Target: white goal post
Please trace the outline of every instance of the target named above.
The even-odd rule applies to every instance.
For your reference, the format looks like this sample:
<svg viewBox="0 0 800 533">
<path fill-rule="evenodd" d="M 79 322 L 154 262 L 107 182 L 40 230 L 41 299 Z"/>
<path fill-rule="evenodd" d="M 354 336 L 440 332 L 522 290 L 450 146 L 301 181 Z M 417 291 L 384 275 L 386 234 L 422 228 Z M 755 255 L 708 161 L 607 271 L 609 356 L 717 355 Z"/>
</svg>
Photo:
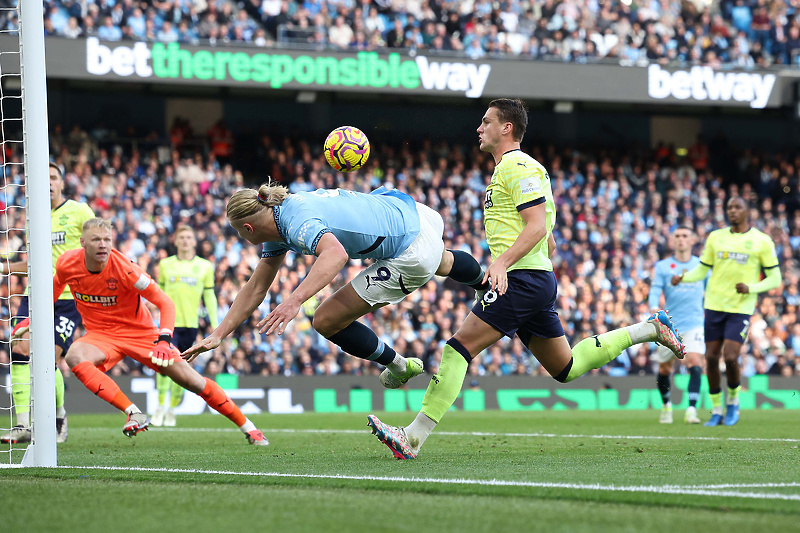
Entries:
<svg viewBox="0 0 800 533">
<path fill-rule="evenodd" d="M 29 288 L 31 368 L 31 422 L 32 438 L 21 461 L 21 466 L 54 467 L 57 463 L 55 415 L 55 375 L 53 299 L 52 282 L 52 255 L 49 186 L 49 153 L 46 76 L 43 19 L 43 5 L 41 0 L 19 0 L 19 59 L 21 80 L 22 122 L 26 208 L 27 247 L 29 270 L 28 284 Z"/>
</svg>

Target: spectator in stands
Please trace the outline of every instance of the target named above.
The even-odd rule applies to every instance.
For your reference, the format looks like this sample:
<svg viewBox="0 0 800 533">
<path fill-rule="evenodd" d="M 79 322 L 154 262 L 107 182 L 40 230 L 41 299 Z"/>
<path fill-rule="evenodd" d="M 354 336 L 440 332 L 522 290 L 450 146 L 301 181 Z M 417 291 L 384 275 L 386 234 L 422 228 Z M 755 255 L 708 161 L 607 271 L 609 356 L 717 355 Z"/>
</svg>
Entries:
<svg viewBox="0 0 800 533">
<path fill-rule="evenodd" d="M 103 19 L 103 24 L 97 31 L 98 38 L 109 41 L 118 41 L 122 39 L 122 33 L 119 27 L 114 25 L 112 18 L 106 15 Z"/>
</svg>

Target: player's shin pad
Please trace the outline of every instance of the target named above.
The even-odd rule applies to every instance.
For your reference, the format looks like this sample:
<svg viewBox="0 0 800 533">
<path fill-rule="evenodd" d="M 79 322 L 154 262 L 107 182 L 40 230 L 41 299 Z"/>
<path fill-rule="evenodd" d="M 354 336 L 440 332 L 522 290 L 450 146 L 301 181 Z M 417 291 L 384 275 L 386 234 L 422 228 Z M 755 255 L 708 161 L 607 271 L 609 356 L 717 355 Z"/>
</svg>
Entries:
<svg viewBox="0 0 800 533">
<path fill-rule="evenodd" d="M 17 414 L 27 413 L 30 411 L 31 397 L 31 369 L 30 364 L 12 364 L 10 371 L 11 385 L 14 408 Z M 12 353 L 12 359 L 15 354 Z"/>
<path fill-rule="evenodd" d="M 623 350 L 632 345 L 630 336 L 625 329 L 618 329 L 600 335 L 589 337 L 581 341 L 572 349 L 573 365 L 565 382 L 570 382 L 591 370 L 603 366 L 621 354 Z"/>
<path fill-rule="evenodd" d="M 64 406 L 65 390 L 64 378 L 62 373 L 60 369 L 56 366 L 55 373 L 56 402 L 56 408 L 61 408 Z"/>
<path fill-rule="evenodd" d="M 438 423 L 456 399 L 460 391 L 469 365 L 465 359 L 459 352 L 447 343 L 443 350 L 441 365 L 438 373 L 433 376 L 422 401 L 422 413 Z"/>
<path fill-rule="evenodd" d="M 181 404 L 184 396 L 185 389 L 173 381 L 170 385 L 170 404 L 172 408 L 176 407 Z"/>
</svg>

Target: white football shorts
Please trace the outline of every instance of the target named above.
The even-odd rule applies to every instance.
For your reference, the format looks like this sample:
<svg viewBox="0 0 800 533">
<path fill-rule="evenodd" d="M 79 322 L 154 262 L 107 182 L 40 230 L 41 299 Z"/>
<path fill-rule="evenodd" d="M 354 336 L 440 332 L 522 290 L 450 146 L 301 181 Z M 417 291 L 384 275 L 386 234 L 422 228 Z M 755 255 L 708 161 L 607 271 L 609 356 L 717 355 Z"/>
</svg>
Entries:
<svg viewBox="0 0 800 533">
<path fill-rule="evenodd" d="M 687 354 L 694 353 L 705 354 L 704 328 L 701 326 L 684 332 L 680 331 Z M 671 350 L 663 346 L 659 345 L 657 348 L 655 358 L 660 363 L 666 363 L 671 361 L 675 356 Z"/>
<path fill-rule="evenodd" d="M 354 278 L 351 283 L 357 294 L 365 301 L 371 305 L 399 303 L 410 293 L 427 283 L 434 275 L 440 265 L 444 248 L 443 236 L 444 222 L 440 214 L 427 206 L 417 202 L 416 206 L 420 219 L 420 231 L 415 240 L 395 259 L 377 260 Z"/>
</svg>

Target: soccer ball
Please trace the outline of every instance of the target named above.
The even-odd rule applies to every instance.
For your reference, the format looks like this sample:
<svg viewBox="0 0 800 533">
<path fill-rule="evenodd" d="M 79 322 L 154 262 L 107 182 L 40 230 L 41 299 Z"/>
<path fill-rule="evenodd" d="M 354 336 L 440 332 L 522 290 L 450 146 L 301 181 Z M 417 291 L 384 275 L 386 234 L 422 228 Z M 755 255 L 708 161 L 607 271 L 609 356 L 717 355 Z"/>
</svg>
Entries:
<svg viewBox="0 0 800 533">
<path fill-rule="evenodd" d="M 345 126 L 334 129 L 327 137 L 324 144 L 324 154 L 329 165 L 338 171 L 351 172 L 361 168 L 366 162 L 370 154 L 370 144 L 365 134 L 357 128 L 350 126 Z"/>
</svg>

